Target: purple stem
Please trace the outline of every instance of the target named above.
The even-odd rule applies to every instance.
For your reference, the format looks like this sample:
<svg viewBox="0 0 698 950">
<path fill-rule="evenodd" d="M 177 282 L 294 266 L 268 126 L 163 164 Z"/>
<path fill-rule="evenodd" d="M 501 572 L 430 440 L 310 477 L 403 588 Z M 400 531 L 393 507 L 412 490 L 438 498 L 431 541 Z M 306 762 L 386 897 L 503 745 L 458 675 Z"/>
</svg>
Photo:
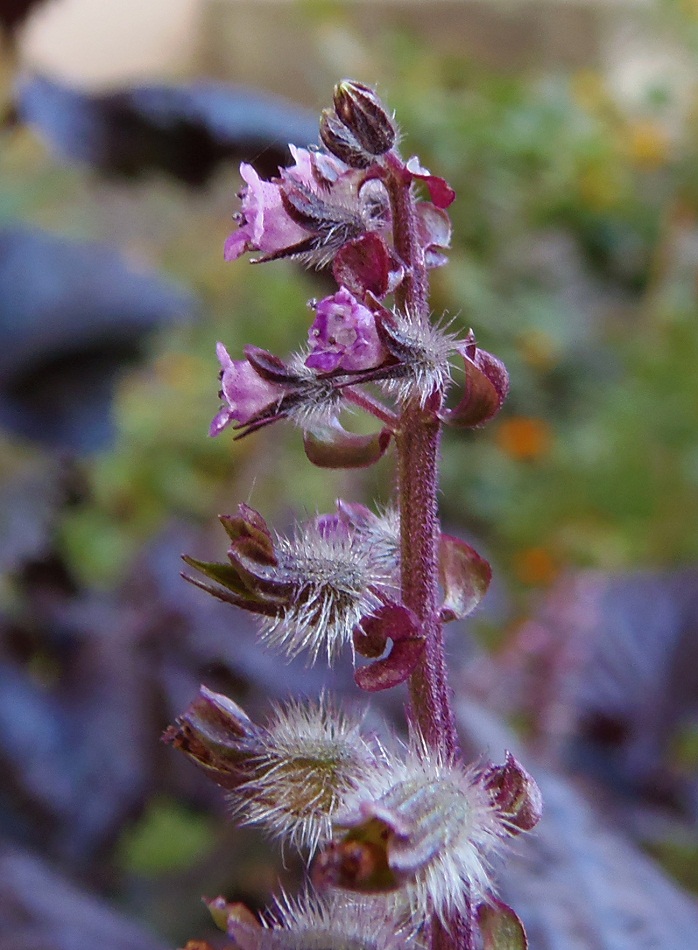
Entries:
<svg viewBox="0 0 698 950">
<path fill-rule="evenodd" d="M 438 562 L 440 531 L 437 500 L 441 423 L 433 406 L 421 407 L 417 397 L 404 409 L 395 437 L 398 457 L 398 494 L 400 514 L 402 601 L 422 620 L 427 645 L 419 664 L 410 679 L 411 713 L 430 747 L 452 762 L 459 761 L 461 753 L 448 685 L 443 636 L 443 626 L 439 616 Z M 390 194 L 395 251 L 406 267 L 406 275 L 395 295 L 396 307 L 425 322 L 429 321 L 428 279 L 422 251 L 418 241 L 417 217 L 410 176 L 399 157 L 392 152 L 386 158 L 386 185 Z M 431 930 L 431 950 L 474 950 L 471 914 L 453 914 L 443 924 L 434 917 Z"/>
<path fill-rule="evenodd" d="M 342 394 L 346 399 L 383 422 L 391 431 L 395 430 L 399 422 L 398 416 L 374 397 L 364 391 L 351 387 L 347 387 L 342 390 Z"/>
</svg>

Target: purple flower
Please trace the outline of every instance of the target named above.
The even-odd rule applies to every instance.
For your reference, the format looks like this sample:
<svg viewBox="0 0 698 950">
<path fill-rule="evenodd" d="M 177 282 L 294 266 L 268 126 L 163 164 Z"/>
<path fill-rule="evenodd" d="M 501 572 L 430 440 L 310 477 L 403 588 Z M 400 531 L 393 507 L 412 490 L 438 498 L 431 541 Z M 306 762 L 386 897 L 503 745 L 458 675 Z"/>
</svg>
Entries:
<svg viewBox="0 0 698 950">
<path fill-rule="evenodd" d="M 307 232 L 288 215 L 284 208 L 279 184 L 262 180 L 251 165 L 242 162 L 240 169 L 241 174 L 246 183 L 241 193 L 242 211 L 239 217 L 241 226 L 227 238 L 225 245 L 224 254 L 226 262 L 235 260 L 247 251 L 260 251 L 266 256 L 296 245 L 308 237 Z"/>
<path fill-rule="evenodd" d="M 261 251 L 258 261 L 294 256 L 316 266 L 325 266 L 343 246 L 369 232 L 385 230 L 389 214 L 389 202 L 384 188 L 360 170 L 350 168 L 334 156 L 290 146 L 294 161 L 290 167 L 280 169 L 279 176 L 268 181 L 262 180 L 251 165 L 242 163 L 241 174 L 246 183 L 241 192 L 242 210 L 235 217 L 239 226 L 227 239 L 224 252 L 226 261 L 235 260 L 247 251 Z"/>
<path fill-rule="evenodd" d="M 321 300 L 316 309 L 316 318 L 309 331 L 309 345 L 312 352 L 306 360 L 306 366 L 323 373 L 331 372 L 337 369 L 348 371 L 366 370 L 380 365 L 388 354 L 378 336 L 374 314 L 364 306 L 345 288 L 341 288 L 338 292 Z"/>
<path fill-rule="evenodd" d="M 243 426 L 268 407 L 281 400 L 286 391 L 283 386 L 267 381 L 261 377 L 247 360 L 233 361 L 222 343 L 217 343 L 217 354 L 221 367 L 221 398 L 225 403 L 213 419 L 209 431 L 210 436 L 216 436 L 234 420 Z"/>
</svg>

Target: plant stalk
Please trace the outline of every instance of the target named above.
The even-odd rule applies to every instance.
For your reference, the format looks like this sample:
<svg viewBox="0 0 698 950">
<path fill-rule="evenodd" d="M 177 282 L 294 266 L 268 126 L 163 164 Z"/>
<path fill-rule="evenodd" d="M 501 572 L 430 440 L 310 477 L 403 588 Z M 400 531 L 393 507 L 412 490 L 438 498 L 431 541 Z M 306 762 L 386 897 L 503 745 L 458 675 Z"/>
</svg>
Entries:
<svg viewBox="0 0 698 950">
<path fill-rule="evenodd" d="M 397 461 L 397 490 L 400 510 L 401 584 L 402 601 L 420 619 L 426 640 L 424 652 L 410 680 L 411 713 L 429 747 L 451 763 L 460 759 L 461 753 L 448 684 L 442 623 L 439 614 L 438 578 L 440 531 L 437 500 L 439 451 L 442 425 L 437 413 L 442 395 L 437 393 L 432 405 L 421 406 L 418 396 L 409 403 L 402 414 L 396 435 Z M 406 269 L 405 278 L 395 294 L 396 308 L 425 323 L 429 320 L 428 276 L 418 238 L 417 215 L 410 180 L 397 156 L 389 155 L 387 163 L 386 183 L 390 196 L 395 250 Z M 454 913 L 445 923 L 433 918 L 431 929 L 431 950 L 474 950 L 472 920 L 470 911 L 466 914 Z"/>
</svg>

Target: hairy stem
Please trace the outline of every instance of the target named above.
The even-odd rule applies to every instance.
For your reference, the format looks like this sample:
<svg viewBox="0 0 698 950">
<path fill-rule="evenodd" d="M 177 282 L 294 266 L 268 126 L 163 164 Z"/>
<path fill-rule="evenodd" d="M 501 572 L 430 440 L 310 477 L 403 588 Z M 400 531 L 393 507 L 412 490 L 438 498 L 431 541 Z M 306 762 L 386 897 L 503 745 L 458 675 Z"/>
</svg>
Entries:
<svg viewBox="0 0 698 950">
<path fill-rule="evenodd" d="M 448 688 L 442 626 L 439 616 L 438 581 L 438 549 L 440 532 L 437 514 L 438 458 L 441 424 L 434 414 L 420 409 L 418 402 L 405 409 L 396 438 L 398 458 L 398 492 L 400 509 L 402 592 L 403 601 L 422 621 L 426 644 L 421 660 L 410 680 L 410 691 L 413 714 L 429 746 L 441 752 L 447 760 L 453 761 L 459 757 L 458 741 Z"/>
<path fill-rule="evenodd" d="M 421 620 L 426 640 L 425 652 L 410 679 L 411 713 L 422 732 L 429 747 L 441 753 L 447 761 L 455 762 L 461 755 L 448 684 L 442 625 L 439 615 L 438 565 L 440 535 L 437 498 L 441 422 L 437 414 L 443 394 L 437 393 L 423 407 L 417 397 L 404 409 L 396 435 L 398 463 L 398 494 L 400 515 L 402 600 Z M 390 195 L 395 250 L 406 269 L 405 277 L 395 296 L 396 307 L 423 322 L 429 321 L 428 276 L 418 238 L 417 215 L 410 179 L 396 155 L 389 155 L 386 184 Z M 444 924 L 434 918 L 431 930 L 431 950 L 473 950 L 473 937 L 470 914 L 454 914 Z"/>
</svg>

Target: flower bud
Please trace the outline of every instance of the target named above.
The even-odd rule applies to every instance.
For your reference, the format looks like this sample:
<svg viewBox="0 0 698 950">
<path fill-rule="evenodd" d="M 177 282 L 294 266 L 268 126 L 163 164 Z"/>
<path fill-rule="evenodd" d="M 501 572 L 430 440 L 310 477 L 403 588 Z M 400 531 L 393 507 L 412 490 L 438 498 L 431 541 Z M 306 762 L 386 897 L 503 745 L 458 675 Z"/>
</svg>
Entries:
<svg viewBox="0 0 698 950">
<path fill-rule="evenodd" d="M 497 809 L 506 821 L 512 834 L 530 830 L 536 826 L 542 816 L 542 797 L 538 785 L 528 772 L 522 767 L 511 753 L 507 752 L 505 765 L 490 767 L 483 776 L 483 784 L 488 791 Z"/>
<path fill-rule="evenodd" d="M 370 87 L 352 80 L 344 80 L 335 86 L 333 98 L 337 116 L 366 152 L 375 156 L 382 155 L 391 149 L 396 140 L 396 128 L 392 118 L 387 112 L 380 99 Z"/>
<path fill-rule="evenodd" d="M 349 166 L 355 168 L 366 168 L 373 163 L 374 158 L 362 148 L 353 135 L 332 110 L 328 109 L 322 111 L 319 129 L 320 139 L 328 151 Z"/>
</svg>

